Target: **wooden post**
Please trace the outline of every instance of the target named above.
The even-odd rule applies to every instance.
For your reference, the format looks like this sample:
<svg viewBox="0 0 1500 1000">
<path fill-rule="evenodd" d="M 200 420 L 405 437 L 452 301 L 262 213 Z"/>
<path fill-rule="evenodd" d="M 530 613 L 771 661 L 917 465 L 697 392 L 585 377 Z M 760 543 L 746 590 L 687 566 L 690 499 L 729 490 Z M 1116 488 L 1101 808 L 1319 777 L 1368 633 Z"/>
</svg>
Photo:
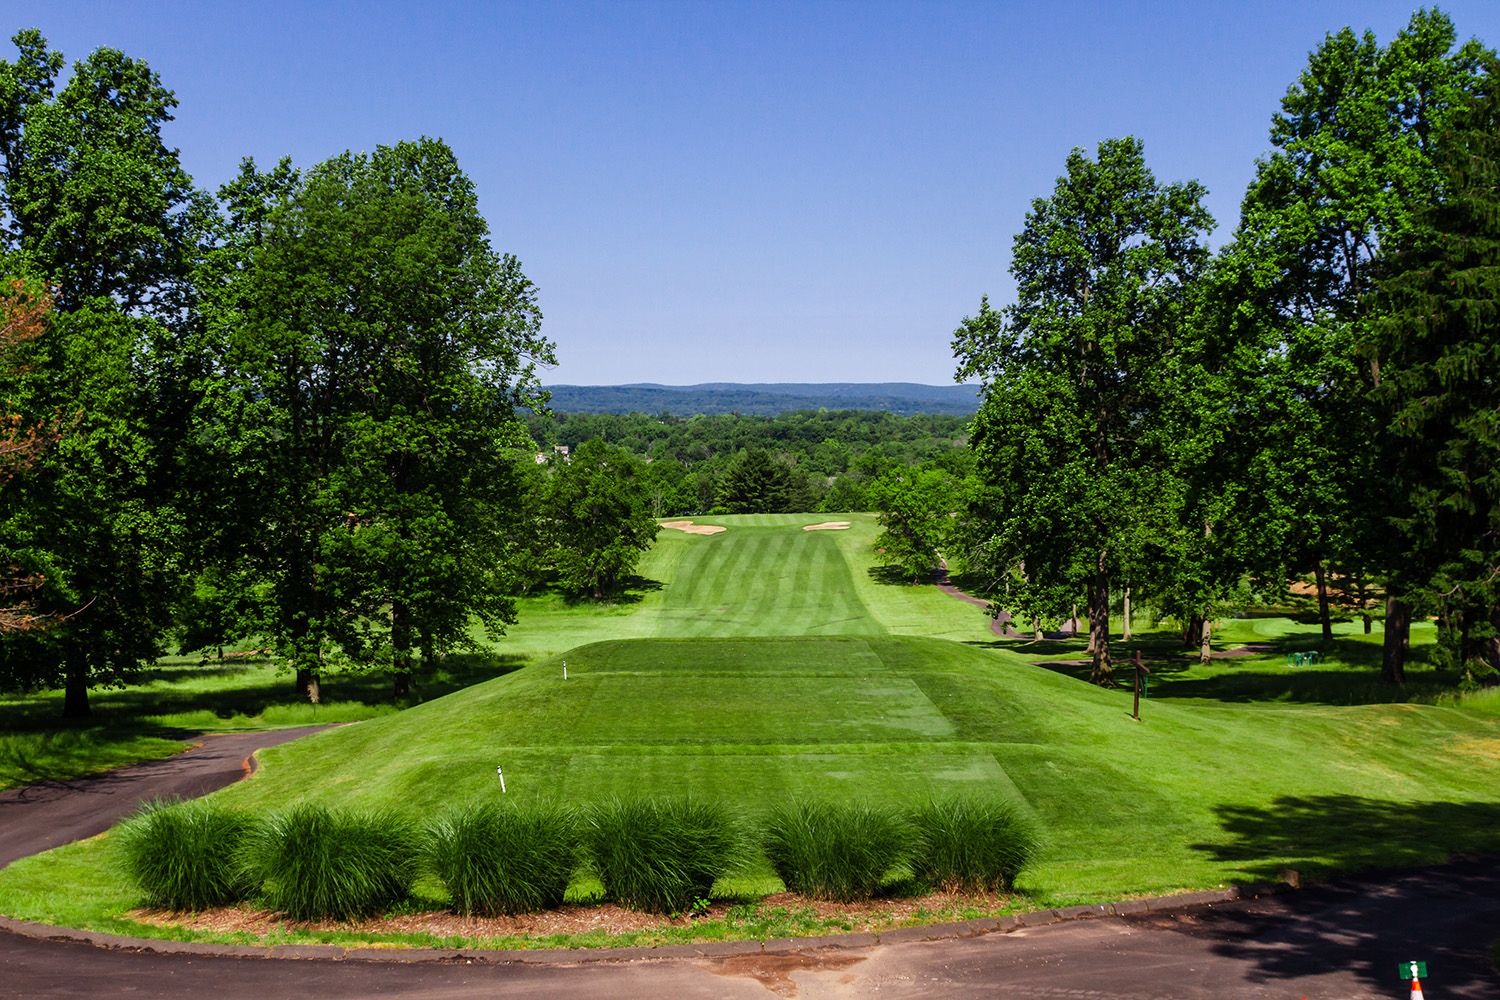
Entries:
<svg viewBox="0 0 1500 1000">
<path fill-rule="evenodd" d="M 1150 670 L 1144 666 L 1139 648 L 1135 653 L 1134 693 L 1133 718 L 1139 722 L 1139 705 L 1143 674 L 1150 675 Z"/>
</svg>

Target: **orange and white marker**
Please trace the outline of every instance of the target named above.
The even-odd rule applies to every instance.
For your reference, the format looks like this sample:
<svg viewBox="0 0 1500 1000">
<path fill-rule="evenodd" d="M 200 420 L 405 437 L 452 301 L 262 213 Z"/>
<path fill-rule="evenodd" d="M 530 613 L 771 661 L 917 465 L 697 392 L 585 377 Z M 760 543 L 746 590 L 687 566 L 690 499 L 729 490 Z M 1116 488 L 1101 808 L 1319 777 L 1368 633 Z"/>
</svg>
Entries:
<svg viewBox="0 0 1500 1000">
<path fill-rule="evenodd" d="M 1410 996 L 1410 1000 L 1424 1000 L 1420 979 L 1414 974 L 1411 979 Z"/>
</svg>

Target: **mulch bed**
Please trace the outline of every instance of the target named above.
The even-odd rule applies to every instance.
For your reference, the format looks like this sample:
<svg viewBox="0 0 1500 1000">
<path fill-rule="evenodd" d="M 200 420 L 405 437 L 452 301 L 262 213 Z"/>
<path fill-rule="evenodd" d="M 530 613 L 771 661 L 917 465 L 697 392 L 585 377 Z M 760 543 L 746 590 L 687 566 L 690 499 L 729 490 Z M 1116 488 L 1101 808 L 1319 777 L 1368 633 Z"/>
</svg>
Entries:
<svg viewBox="0 0 1500 1000">
<path fill-rule="evenodd" d="M 467 917 L 448 911 L 385 915 L 347 922 L 327 921 L 300 923 L 248 904 L 189 913 L 144 909 L 131 910 L 126 916 L 142 924 L 224 934 L 244 933 L 263 938 L 275 932 L 335 932 L 377 936 L 426 934 L 438 939 L 461 937 L 478 941 L 507 938 L 546 938 L 559 935 L 628 934 L 685 928 L 725 919 L 732 904 L 717 901 L 704 912 L 674 916 L 645 913 L 614 904 L 572 905 L 534 914 L 496 917 Z M 822 932 L 869 931 L 910 924 L 960 918 L 975 913 L 998 913 L 1016 898 L 999 894 L 962 895 L 939 892 L 923 896 L 841 903 L 809 899 L 788 892 L 761 898 L 756 918 L 735 920 L 736 924 L 758 923 L 778 908 L 814 921 L 830 923 Z"/>
</svg>

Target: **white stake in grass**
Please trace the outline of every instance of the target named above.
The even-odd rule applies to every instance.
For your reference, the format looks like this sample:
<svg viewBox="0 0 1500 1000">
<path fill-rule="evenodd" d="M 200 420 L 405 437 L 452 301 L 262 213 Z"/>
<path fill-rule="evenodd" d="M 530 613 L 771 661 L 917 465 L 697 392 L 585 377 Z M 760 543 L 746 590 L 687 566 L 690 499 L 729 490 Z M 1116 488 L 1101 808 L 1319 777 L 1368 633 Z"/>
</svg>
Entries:
<svg viewBox="0 0 1500 1000">
<path fill-rule="evenodd" d="M 563 661 L 563 679 L 567 681 L 567 668 L 566 661 Z"/>
<path fill-rule="evenodd" d="M 502 767 L 497 765 L 497 775 L 500 779 L 501 786 L 503 795 L 506 792 L 505 779 L 504 779 Z"/>
</svg>

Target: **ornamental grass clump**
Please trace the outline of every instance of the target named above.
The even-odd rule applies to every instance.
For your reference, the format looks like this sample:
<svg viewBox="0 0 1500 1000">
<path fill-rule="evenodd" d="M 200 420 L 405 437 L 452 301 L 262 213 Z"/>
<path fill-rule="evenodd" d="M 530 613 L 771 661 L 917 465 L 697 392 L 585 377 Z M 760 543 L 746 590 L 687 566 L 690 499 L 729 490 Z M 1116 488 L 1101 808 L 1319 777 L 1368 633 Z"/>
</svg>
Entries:
<svg viewBox="0 0 1500 1000">
<path fill-rule="evenodd" d="M 605 897 L 647 912 L 674 913 L 689 910 L 709 896 L 714 880 L 741 867 L 745 852 L 743 832 L 723 804 L 692 799 L 608 799 L 590 808 L 582 825 L 582 841 L 588 861 L 605 889 Z"/>
<path fill-rule="evenodd" d="M 177 911 L 199 910 L 235 902 L 250 894 L 253 889 L 242 868 L 239 855 L 254 822 L 246 814 L 203 801 L 183 802 L 171 799 L 159 799 L 142 805 L 116 832 L 119 869 L 143 896 L 146 905 Z"/>
<path fill-rule="evenodd" d="M 262 886 L 266 904 L 297 920 L 346 919 L 378 913 L 407 896 L 414 875 L 419 839 L 411 822 L 390 811 L 359 812 L 336 810 L 303 803 L 264 819 L 247 843 L 246 868 Z"/>
<path fill-rule="evenodd" d="M 763 847 L 776 872 L 789 889 L 815 898 L 846 902 L 867 899 L 879 892 L 887 880 L 912 859 L 918 847 L 915 827 L 894 808 L 861 803 L 803 802 L 778 807 L 771 812 L 763 824 Z"/>
<path fill-rule="evenodd" d="M 448 888 L 455 910 L 462 914 L 498 915 L 533 912 L 559 905 L 578 862 L 577 821 L 573 812 L 560 806 L 544 804 L 520 807 L 492 802 L 471 802 L 446 812 L 428 825 L 421 861 Z"/>
<path fill-rule="evenodd" d="M 1034 823 L 1012 802 L 1000 799 L 955 796 L 930 800 L 912 810 L 911 817 L 920 835 L 920 848 L 911 865 L 918 880 L 955 892 L 978 892 L 1011 890 L 1019 873 L 1035 858 L 1039 848 L 1039 837 Z"/>
</svg>

